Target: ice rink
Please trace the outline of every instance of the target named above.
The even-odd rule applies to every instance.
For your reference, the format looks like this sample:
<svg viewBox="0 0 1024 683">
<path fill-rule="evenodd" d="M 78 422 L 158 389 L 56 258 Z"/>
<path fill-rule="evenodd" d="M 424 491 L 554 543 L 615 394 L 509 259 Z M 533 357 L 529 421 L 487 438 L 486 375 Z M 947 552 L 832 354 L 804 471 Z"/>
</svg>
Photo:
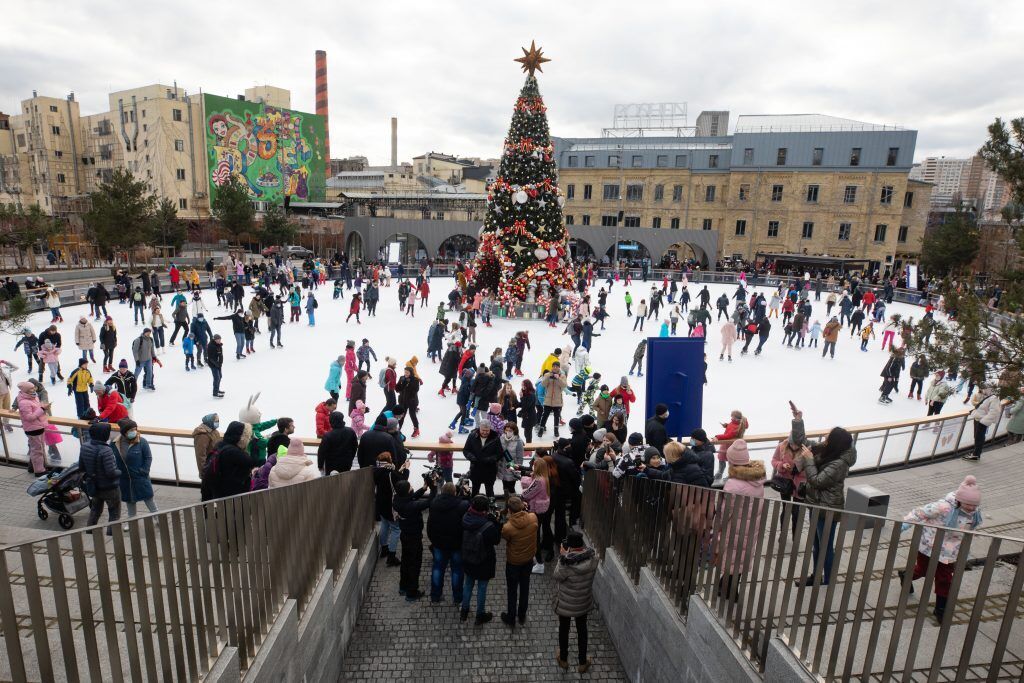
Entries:
<svg viewBox="0 0 1024 683">
<path fill-rule="evenodd" d="M 383 393 L 375 381 L 385 355 L 397 358 L 400 366 L 416 355 L 424 384 L 420 392 L 421 439 L 435 441 L 457 412 L 454 396 L 443 399 L 436 394 L 442 380 L 436 365 L 426 358 L 427 330 L 439 303 L 453 286 L 452 278 L 433 278 L 429 308 L 417 308 L 415 318 L 398 311 L 397 284 L 382 290 L 377 316 L 345 323 L 350 295 L 333 301 L 331 286 L 318 289 L 317 325 L 309 328 L 304 311 L 301 322 L 284 324 L 282 349 L 270 349 L 264 318 L 256 342 L 256 353 L 243 360 L 235 360 L 231 322 L 211 319 L 228 311 L 218 308 L 213 290 L 203 292 L 212 329 L 225 339 L 224 398 L 213 398 L 210 370 L 185 371 L 181 346 L 166 346 L 155 374 L 156 392 L 140 389 L 133 413 L 139 424 L 191 430 L 206 413 L 219 412 L 223 426 L 236 417 L 251 394 L 261 393 L 258 404 L 265 418 L 287 416 L 294 418 L 299 435 L 314 436 L 314 407 L 327 396 L 324 386 L 331 360 L 344 353 L 346 340 L 368 338 L 379 359 L 372 367 L 368 391 L 371 420 L 384 405 Z M 731 362 L 718 360 L 721 345 L 719 323 L 712 323 L 708 341 L 708 381 L 704 396 L 704 428 L 714 436 L 734 408 L 748 416 L 750 435 L 788 431 L 790 399 L 804 410 L 807 429 L 880 423 L 926 414 L 925 402 L 906 398 L 910 380 L 905 370 L 892 405 L 878 404 L 879 375 L 889 353 L 881 349 L 881 329 L 865 353 L 847 331 L 840 333 L 835 359 L 821 357 L 821 350 L 784 347 L 782 325 L 773 318 L 773 330 L 761 356 L 751 354 L 740 356 L 738 342 Z M 633 331 L 634 319 L 626 317 L 623 283 L 615 284 L 608 298 L 609 320 L 593 341 L 590 364 L 612 388 L 628 370 L 637 344 L 646 335 L 657 336 L 661 324 L 653 318 L 645 322 L 644 331 Z M 517 330 L 528 330 L 532 346 L 522 364 L 527 376 L 536 379 L 543 359 L 553 349 L 573 344 L 560 326 L 555 330 L 542 322 L 493 318 L 493 327 L 477 327 L 478 361 L 485 361 L 496 347 L 503 349 Z M 144 326 L 133 324 L 130 307 L 113 302 L 107 306 L 119 330 L 115 361 L 125 357 L 134 371 L 130 344 Z M 74 326 L 88 308 L 83 305 L 64 308 L 65 323 L 58 324 L 63 340 L 62 366 L 66 377 L 80 355 L 74 343 Z M 629 430 L 643 432 L 645 378 L 629 377 L 637 398 Z M 50 388 L 55 415 L 74 417 L 74 402 L 61 382 Z M 13 376 L 17 382 L 26 376 L 24 354 L 13 351 L 14 337 L 10 337 L 3 357 L 21 367 Z M 919 318 L 924 312 L 920 307 L 894 303 L 886 311 Z M 649 296 L 651 283 L 634 282 L 629 288 L 635 303 Z M 51 316 L 43 311 L 31 319 L 30 327 L 37 335 L 45 329 Z M 813 319 L 825 323 L 825 297 L 815 302 L 812 293 Z M 709 285 L 712 304 L 723 291 L 732 296 L 736 286 Z M 565 421 L 575 412 L 575 398 L 566 395 Z M 962 397 L 953 396 L 943 412 L 958 410 Z M 105 378 L 98 362 L 89 366 L 96 376 Z M 694 300 L 702 285 L 691 282 L 689 289 Z M 164 294 L 164 312 L 169 320 L 170 294 Z M 411 423 L 407 420 L 403 432 L 411 434 Z M 592 289 L 594 302 L 602 282 Z M 769 287 L 757 287 L 770 299 Z M 686 333 L 685 318 L 678 331 Z"/>
</svg>

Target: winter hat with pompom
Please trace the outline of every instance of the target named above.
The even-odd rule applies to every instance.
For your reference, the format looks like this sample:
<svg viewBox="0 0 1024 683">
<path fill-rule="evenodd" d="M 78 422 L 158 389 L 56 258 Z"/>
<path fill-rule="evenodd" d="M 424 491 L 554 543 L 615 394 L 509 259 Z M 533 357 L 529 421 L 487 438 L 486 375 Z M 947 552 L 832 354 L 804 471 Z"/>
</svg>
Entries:
<svg viewBox="0 0 1024 683">
<path fill-rule="evenodd" d="M 749 465 L 750 459 L 747 444 L 744 439 L 738 439 L 729 446 L 726 453 L 726 457 L 729 464 L 738 466 L 743 465 Z"/>
<path fill-rule="evenodd" d="M 488 412 L 492 414 L 496 415 L 500 414 L 501 409 L 501 405 L 497 403 L 490 403 L 489 405 Z"/>
<path fill-rule="evenodd" d="M 453 443 L 453 431 L 447 431 L 439 437 L 439 443 L 445 444 L 449 444 Z"/>
<path fill-rule="evenodd" d="M 981 498 L 980 489 L 977 484 L 976 478 L 971 475 L 967 475 L 963 481 L 957 489 L 954 495 L 956 500 L 962 503 L 973 505 L 979 505 Z"/>
<path fill-rule="evenodd" d="M 17 384 L 19 390 L 27 394 L 32 394 L 36 393 L 36 389 L 35 385 L 28 381 L 24 381 Z"/>
</svg>

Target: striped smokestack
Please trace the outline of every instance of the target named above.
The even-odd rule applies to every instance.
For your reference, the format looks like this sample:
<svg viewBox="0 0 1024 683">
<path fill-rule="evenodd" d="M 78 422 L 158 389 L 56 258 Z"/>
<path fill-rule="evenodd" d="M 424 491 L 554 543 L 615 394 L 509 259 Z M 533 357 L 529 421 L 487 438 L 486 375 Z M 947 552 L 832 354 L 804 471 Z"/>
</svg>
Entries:
<svg viewBox="0 0 1024 683">
<path fill-rule="evenodd" d="M 395 169 L 398 165 L 397 147 L 398 133 L 397 134 L 398 127 L 398 121 L 397 117 L 391 117 L 391 166 Z"/>
<path fill-rule="evenodd" d="M 316 70 L 315 75 L 315 113 L 324 118 L 325 140 L 325 149 L 328 161 L 330 157 L 329 118 L 326 51 L 318 49 L 315 53 Z M 329 161 L 327 166 L 330 167 Z"/>
</svg>

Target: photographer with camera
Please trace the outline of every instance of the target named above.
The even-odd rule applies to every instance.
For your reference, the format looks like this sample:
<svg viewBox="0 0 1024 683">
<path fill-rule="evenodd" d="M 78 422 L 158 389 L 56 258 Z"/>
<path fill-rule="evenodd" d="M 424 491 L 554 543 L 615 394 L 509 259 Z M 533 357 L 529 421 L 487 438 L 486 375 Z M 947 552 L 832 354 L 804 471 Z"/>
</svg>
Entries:
<svg viewBox="0 0 1024 683">
<path fill-rule="evenodd" d="M 482 419 L 478 427 L 470 432 L 463 449 L 463 454 L 470 463 L 470 479 L 474 485 L 472 490 L 474 495 L 478 493 L 482 484 L 488 497 L 494 497 L 494 483 L 496 479 L 499 459 L 503 457 L 502 447 L 499 436 L 493 429 L 489 421 Z"/>
<path fill-rule="evenodd" d="M 496 562 L 495 546 L 501 541 L 500 527 L 496 516 L 490 509 L 490 499 L 486 496 L 476 494 L 463 518 L 462 559 L 465 576 L 462 601 L 461 620 L 466 622 L 475 583 L 477 587 L 477 603 L 475 625 L 481 625 L 491 620 L 493 615 L 485 611 L 486 595 L 488 583 L 495 576 Z"/>
<path fill-rule="evenodd" d="M 396 555 L 401 530 L 392 505 L 397 483 L 409 479 L 408 461 L 398 468 L 394 467 L 392 453 L 385 451 L 378 454 L 373 474 L 375 494 L 376 513 L 380 521 L 379 539 L 381 546 L 381 557 L 387 557 L 387 566 L 400 566 L 401 562 Z"/>
<path fill-rule="evenodd" d="M 533 558 L 537 551 L 538 516 L 534 513 L 527 511 L 527 506 L 522 499 L 512 495 L 507 502 L 508 520 L 502 525 L 501 534 L 507 544 L 505 573 L 507 585 L 508 605 L 507 611 L 500 615 L 502 622 L 513 628 L 517 618 L 520 625 L 525 624 L 528 607 L 530 577 L 533 567 Z"/>
<path fill-rule="evenodd" d="M 429 508 L 435 496 L 437 480 L 429 474 L 423 474 L 425 485 L 413 493 L 409 480 L 398 481 L 395 485 L 395 494 L 392 505 L 398 519 L 402 552 L 400 572 L 399 591 L 410 602 L 420 599 L 424 594 L 418 588 L 422 557 L 423 511 Z M 430 493 L 429 497 L 424 497 L 429 488 Z"/>
<path fill-rule="evenodd" d="M 443 484 L 438 495 L 431 500 L 427 522 L 427 534 L 433 559 L 431 578 L 431 602 L 440 602 L 442 597 L 445 573 L 450 563 L 451 567 L 451 585 L 454 604 L 462 603 L 464 581 L 462 557 L 461 553 L 463 532 L 462 525 L 463 518 L 469 507 L 469 502 L 458 495 L 455 484 L 448 482 Z"/>
<path fill-rule="evenodd" d="M 551 500 L 554 525 L 555 541 L 560 543 L 564 540 L 568 531 L 565 513 L 569 514 L 569 526 L 576 526 L 579 520 L 581 505 L 581 493 L 580 488 L 582 479 L 580 470 L 568 455 L 571 445 L 570 439 L 559 438 L 555 441 L 551 456 L 557 470 L 557 484 L 554 488 Z"/>
</svg>

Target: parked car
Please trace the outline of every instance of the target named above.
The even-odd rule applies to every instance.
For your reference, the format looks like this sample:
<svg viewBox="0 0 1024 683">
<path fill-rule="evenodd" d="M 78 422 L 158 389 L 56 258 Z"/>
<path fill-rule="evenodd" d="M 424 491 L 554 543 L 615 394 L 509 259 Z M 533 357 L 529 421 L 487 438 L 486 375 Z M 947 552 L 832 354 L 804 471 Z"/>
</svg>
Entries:
<svg viewBox="0 0 1024 683">
<path fill-rule="evenodd" d="M 279 246 L 273 246 L 265 248 L 261 253 L 266 258 L 272 257 L 280 253 L 286 259 L 298 259 L 303 260 L 307 258 L 311 258 L 314 254 L 308 249 L 298 245 L 290 245 L 283 248 Z"/>
</svg>

